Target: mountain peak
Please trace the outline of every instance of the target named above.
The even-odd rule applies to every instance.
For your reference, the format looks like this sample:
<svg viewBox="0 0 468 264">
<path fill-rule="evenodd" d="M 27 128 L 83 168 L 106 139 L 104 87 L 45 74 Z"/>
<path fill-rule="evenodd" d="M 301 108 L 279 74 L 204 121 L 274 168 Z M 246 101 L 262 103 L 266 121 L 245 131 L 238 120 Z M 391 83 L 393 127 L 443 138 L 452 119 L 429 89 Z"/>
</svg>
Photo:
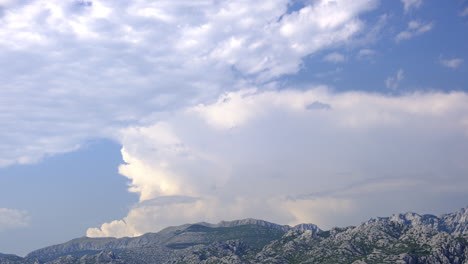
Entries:
<svg viewBox="0 0 468 264">
<path fill-rule="evenodd" d="M 280 225 L 263 220 L 250 218 L 245 219 L 229 221 L 222 221 L 215 225 L 212 226 L 217 227 L 230 227 L 246 225 L 255 225 L 286 231 L 287 231 L 292 227 L 285 225 Z"/>
<path fill-rule="evenodd" d="M 243 264 L 280 263 L 402 263 L 410 264 L 449 263 L 468 264 L 468 231 L 467 227 L 468 211 L 466 207 L 455 212 L 438 217 L 433 215 L 422 215 L 411 212 L 396 214 L 389 217 L 374 218 L 356 227 L 334 228 L 328 231 L 323 231 L 314 224 L 300 224 L 293 227 L 250 218 L 231 221 L 222 221 L 216 224 L 203 222 L 165 228 L 157 233 L 148 233 L 139 237 L 111 238 L 93 238 L 85 237 L 74 239 L 62 244 L 48 247 L 34 251 L 24 258 L 12 255 L 0 255 L 0 264 L 78 264 L 82 263 L 109 264 L 136 263 L 140 264 L 163 263 L 220 263 Z"/>
</svg>

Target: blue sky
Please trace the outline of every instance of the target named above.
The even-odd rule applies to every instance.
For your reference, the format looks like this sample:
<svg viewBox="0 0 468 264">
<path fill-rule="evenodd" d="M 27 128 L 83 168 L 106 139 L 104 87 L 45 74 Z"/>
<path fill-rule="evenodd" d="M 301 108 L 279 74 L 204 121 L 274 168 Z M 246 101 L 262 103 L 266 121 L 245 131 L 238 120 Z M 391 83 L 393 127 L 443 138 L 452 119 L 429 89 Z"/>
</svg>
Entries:
<svg viewBox="0 0 468 264">
<path fill-rule="evenodd" d="M 187 222 L 228 220 L 253 217 L 285 224 L 314 223 L 325 229 L 338 225 L 358 224 L 370 218 L 405 211 L 439 214 L 465 207 L 468 199 L 468 77 L 468 5 L 468 1 L 405 0 L 397 1 L 361 0 L 272 0 L 253 4 L 248 0 L 144 1 L 92 1 L 0 0 L 0 124 L 0 252 L 23 254 L 40 247 L 82 236 L 134 236 Z"/>
<path fill-rule="evenodd" d="M 90 226 L 97 225 L 102 222 L 125 216 L 131 205 L 137 201 L 137 196 L 126 191 L 126 182 L 124 178 L 118 175 L 116 167 L 123 161 L 120 154 L 120 146 L 114 142 L 103 139 L 96 139 L 84 143 L 82 147 L 76 151 L 47 158 L 38 163 L 25 165 L 14 165 L 1 169 L 1 187 L 0 200 L 11 208 L 20 208 L 26 212 L 30 218 L 27 225 L 20 228 L 2 230 L 2 237 L 0 246 L 6 252 L 15 251 L 23 253 L 40 245 L 47 245 L 68 240 L 73 236 L 82 236 L 83 232 Z"/>
</svg>

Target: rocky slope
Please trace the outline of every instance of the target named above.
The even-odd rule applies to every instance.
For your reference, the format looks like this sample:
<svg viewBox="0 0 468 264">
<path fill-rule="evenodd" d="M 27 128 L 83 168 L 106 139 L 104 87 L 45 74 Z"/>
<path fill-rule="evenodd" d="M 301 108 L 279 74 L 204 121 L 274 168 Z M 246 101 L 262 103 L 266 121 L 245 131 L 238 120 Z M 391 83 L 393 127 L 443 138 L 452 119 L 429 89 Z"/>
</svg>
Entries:
<svg viewBox="0 0 468 264">
<path fill-rule="evenodd" d="M 372 219 L 356 227 L 340 228 L 335 228 L 329 231 L 320 233 L 315 237 L 309 232 L 289 232 L 280 239 L 273 242 L 262 250 L 256 257 L 254 263 L 384 263 L 468 263 L 467 233 L 458 233 L 459 229 L 447 229 L 448 224 L 443 216 L 439 218 L 431 215 L 420 215 L 412 213 L 394 215 L 393 217 Z M 465 209 L 453 214 L 465 214 L 464 222 L 457 222 L 455 226 L 466 229 L 466 217 L 467 213 Z"/>
<path fill-rule="evenodd" d="M 431 215 L 421 215 L 414 213 L 397 214 L 390 217 L 372 219 L 356 227 L 336 228 L 327 231 L 323 231 L 313 224 L 304 224 L 293 227 L 275 224 L 260 220 L 248 219 L 215 224 L 199 223 L 167 228 L 157 233 L 150 233 L 134 238 L 78 238 L 62 244 L 44 248 L 30 253 L 24 259 L 13 255 L 0 255 L 0 264 L 85 264 L 89 263 L 106 264 L 201 263 L 350 263 L 356 264 L 373 263 L 401 263 L 414 264 L 451 263 L 468 264 L 468 209 L 464 208 L 456 212 L 438 217 Z"/>
</svg>

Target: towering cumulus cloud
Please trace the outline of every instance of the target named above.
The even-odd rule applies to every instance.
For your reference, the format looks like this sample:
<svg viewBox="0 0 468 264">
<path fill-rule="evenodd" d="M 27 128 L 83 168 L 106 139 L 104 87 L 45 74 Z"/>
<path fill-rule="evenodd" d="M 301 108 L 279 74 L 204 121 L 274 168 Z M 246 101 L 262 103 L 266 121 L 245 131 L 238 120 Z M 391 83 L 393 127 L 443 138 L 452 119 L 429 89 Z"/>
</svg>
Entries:
<svg viewBox="0 0 468 264">
<path fill-rule="evenodd" d="M 139 200 L 125 217 L 87 230 L 87 236 L 134 236 L 166 226 L 197 221 L 213 221 L 255 217 L 283 223 L 313 222 L 325 227 L 359 221 L 364 217 L 379 215 L 382 203 L 387 204 L 382 214 L 408 209 L 422 211 L 433 201 L 441 203 L 467 193 L 468 119 L 468 94 L 461 92 L 404 93 L 394 96 L 361 92 L 337 92 L 326 86 L 289 84 L 288 78 L 302 72 L 301 78 L 337 73 L 344 69 L 303 69 L 309 60 L 334 62 L 344 66 L 353 60 L 352 52 L 358 50 L 360 58 L 380 57 L 383 53 L 368 44 L 378 40 L 382 29 L 393 17 L 382 12 L 369 15 L 379 4 L 378 0 L 319 0 L 309 1 L 277 0 L 259 1 L 245 0 L 141 0 L 125 1 L 103 0 L 51 0 L 17 1 L 0 1 L 0 61 L 9 63 L 0 71 L 0 167 L 35 162 L 46 156 L 73 150 L 90 138 L 111 138 L 121 143 L 124 162 L 119 168 L 119 173 L 128 178 L 130 191 L 139 195 Z M 435 22 L 413 19 L 400 34 L 384 34 L 402 47 L 419 36 L 432 34 Z M 391 83 L 394 93 L 402 91 L 403 74 L 398 74 Z M 406 11 L 419 7 L 423 1 L 403 1 Z M 405 69 L 409 79 L 411 67 L 396 65 L 391 69 Z M 392 63 L 400 58 L 392 55 Z"/>
<path fill-rule="evenodd" d="M 131 180 L 131 191 L 140 194 L 140 201 L 123 220 L 116 221 L 88 230 L 88 236 L 114 236 L 135 235 L 156 230 L 164 226 L 204 220 L 214 221 L 246 217 L 261 217 L 284 223 L 313 222 L 326 227 L 340 223 L 338 219 L 347 216 L 346 222 L 360 213 L 374 214 L 383 200 L 390 207 L 398 208 L 403 200 L 410 209 L 439 198 L 434 191 L 443 196 L 456 196 L 468 191 L 466 158 L 468 154 L 468 95 L 463 93 L 449 93 L 409 94 L 404 96 L 392 97 L 355 92 L 337 94 L 329 91 L 326 87 L 313 87 L 306 91 L 288 90 L 280 92 L 263 92 L 253 89 L 227 93 L 213 103 L 187 108 L 149 126 L 122 129 L 123 157 L 127 164 L 120 166 L 120 173 Z"/>
</svg>

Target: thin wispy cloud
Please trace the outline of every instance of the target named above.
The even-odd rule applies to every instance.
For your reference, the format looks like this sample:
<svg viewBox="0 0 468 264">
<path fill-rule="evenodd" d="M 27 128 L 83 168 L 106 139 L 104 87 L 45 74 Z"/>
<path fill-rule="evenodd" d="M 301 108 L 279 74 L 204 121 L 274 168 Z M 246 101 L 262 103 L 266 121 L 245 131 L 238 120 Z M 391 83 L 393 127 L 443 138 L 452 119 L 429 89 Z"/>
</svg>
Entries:
<svg viewBox="0 0 468 264">
<path fill-rule="evenodd" d="M 403 40 L 408 40 L 415 37 L 432 30 L 434 23 L 430 22 L 424 22 L 413 20 L 408 23 L 408 26 L 406 30 L 399 33 L 395 38 L 396 41 L 399 42 Z"/>
<path fill-rule="evenodd" d="M 456 58 L 452 59 L 441 59 L 440 62 L 443 66 L 450 68 L 455 69 L 459 67 L 463 64 L 464 60 L 459 58 Z"/>
<path fill-rule="evenodd" d="M 16 228 L 27 227 L 29 224 L 31 219 L 27 212 L 21 210 L 5 208 L 0 208 L 0 232 L 7 230 Z"/>
<path fill-rule="evenodd" d="M 329 62 L 334 63 L 338 63 L 346 61 L 346 58 L 343 54 L 335 52 L 333 53 L 331 53 L 325 56 L 323 60 Z"/>
<path fill-rule="evenodd" d="M 460 16 L 468 16 L 468 7 L 466 7 L 460 12 Z"/>
<path fill-rule="evenodd" d="M 400 83 L 404 78 L 405 77 L 403 69 L 399 69 L 396 74 L 395 76 L 391 76 L 389 77 L 385 80 L 385 84 L 387 88 L 395 90 L 395 89 L 399 88 Z"/>
<path fill-rule="evenodd" d="M 314 77 L 319 78 L 335 77 L 342 72 L 343 72 L 343 68 L 339 67 L 336 68 L 332 70 L 322 72 L 318 72 L 313 75 Z"/>
<path fill-rule="evenodd" d="M 404 12 L 406 13 L 410 12 L 412 9 L 416 9 L 420 7 L 422 7 L 421 6 L 423 2 L 422 0 L 401 0 L 402 4 L 403 2 Z"/>
<path fill-rule="evenodd" d="M 362 58 L 365 57 L 370 57 L 376 54 L 376 51 L 371 49 L 363 49 L 359 50 L 359 51 L 357 56 Z"/>
</svg>

